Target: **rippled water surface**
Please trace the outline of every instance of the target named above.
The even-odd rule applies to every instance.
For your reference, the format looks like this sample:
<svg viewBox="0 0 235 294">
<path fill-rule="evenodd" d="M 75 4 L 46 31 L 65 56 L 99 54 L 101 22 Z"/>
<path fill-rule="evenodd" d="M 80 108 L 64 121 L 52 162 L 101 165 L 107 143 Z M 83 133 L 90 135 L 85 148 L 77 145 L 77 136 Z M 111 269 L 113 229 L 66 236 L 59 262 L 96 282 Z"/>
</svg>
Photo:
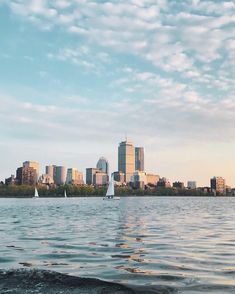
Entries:
<svg viewBox="0 0 235 294">
<path fill-rule="evenodd" d="M 125 283 L 145 285 L 167 285 L 188 293 L 204 292 L 217 293 L 235 293 L 235 198 L 169 197 L 130 197 L 115 201 L 104 201 L 100 198 L 34 199 L 0 199 L 0 268 L 13 268 L 26 267 L 48 269 L 60 272 L 87 277 L 95 277 L 106 280 Z"/>
</svg>

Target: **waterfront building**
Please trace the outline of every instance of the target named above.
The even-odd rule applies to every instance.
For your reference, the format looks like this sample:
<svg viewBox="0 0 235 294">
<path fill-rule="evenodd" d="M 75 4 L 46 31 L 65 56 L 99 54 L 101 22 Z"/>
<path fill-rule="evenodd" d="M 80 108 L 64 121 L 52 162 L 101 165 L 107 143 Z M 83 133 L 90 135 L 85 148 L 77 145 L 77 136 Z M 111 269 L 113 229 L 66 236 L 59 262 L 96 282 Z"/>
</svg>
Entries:
<svg viewBox="0 0 235 294">
<path fill-rule="evenodd" d="M 122 172 L 117 171 L 113 173 L 115 183 L 116 182 L 117 182 L 122 185 L 123 183 L 124 185 L 125 179 L 125 174 Z"/>
<path fill-rule="evenodd" d="M 169 179 L 168 179 L 164 177 L 162 178 L 160 178 L 157 184 L 157 187 L 161 187 L 170 188 L 171 187 L 171 183 L 170 183 Z"/>
<path fill-rule="evenodd" d="M 46 185 L 50 185 L 54 184 L 54 182 L 53 177 L 48 174 L 42 174 L 39 178 L 38 182 L 40 183 L 38 184 Z"/>
<path fill-rule="evenodd" d="M 19 185 L 36 185 L 38 179 L 37 170 L 32 167 L 28 167 L 26 164 L 25 166 L 18 168 L 17 167 L 16 176 L 16 180 Z"/>
<path fill-rule="evenodd" d="M 225 179 L 221 177 L 213 177 L 213 179 L 212 177 L 210 181 L 211 185 L 211 188 L 212 192 L 224 195 L 226 192 L 226 186 Z"/>
<path fill-rule="evenodd" d="M 96 168 L 102 171 L 108 175 L 109 175 L 109 164 L 106 158 L 102 157 L 100 157 L 97 163 Z"/>
<path fill-rule="evenodd" d="M 128 183 L 129 183 L 134 172 L 135 168 L 135 154 L 134 147 L 132 143 L 127 141 L 124 141 L 120 143 L 118 149 L 118 170 L 119 172 L 123 172 L 125 175 L 125 182 Z"/>
<path fill-rule="evenodd" d="M 181 182 L 177 181 L 173 183 L 173 187 L 176 188 L 180 189 L 184 189 L 185 187 L 183 182 Z"/>
<path fill-rule="evenodd" d="M 147 185 L 153 186 L 157 186 L 158 181 L 159 183 L 160 176 L 155 174 L 148 174 L 150 173 L 146 174 Z"/>
<path fill-rule="evenodd" d="M 143 171 L 137 171 L 139 170 L 135 171 L 131 177 L 131 184 L 133 188 L 141 188 L 143 189 L 147 183 L 147 177 L 145 172 Z"/>
<path fill-rule="evenodd" d="M 16 174 L 16 180 L 17 184 L 21 185 L 22 183 L 22 171 L 23 167 L 19 167 L 18 169 L 17 167 Z"/>
<path fill-rule="evenodd" d="M 15 179 L 14 175 L 9 176 L 11 177 L 5 179 L 5 185 L 14 185 L 18 182 L 16 182 L 16 177 Z"/>
<path fill-rule="evenodd" d="M 93 182 L 93 177 L 95 173 L 100 171 L 99 169 L 95 168 L 86 168 L 86 183 L 87 185 L 91 185 L 95 184 Z"/>
<path fill-rule="evenodd" d="M 144 171 L 144 148 L 142 147 L 135 147 L 135 170 L 140 171 Z"/>
<path fill-rule="evenodd" d="M 196 181 L 188 181 L 187 184 L 187 188 L 190 189 L 196 189 L 197 188 Z"/>
<path fill-rule="evenodd" d="M 24 162 L 23 163 L 23 167 L 26 168 L 34 168 L 36 171 L 37 179 L 38 181 L 39 175 L 39 171 L 40 173 L 39 168 L 40 170 L 39 163 L 35 161 L 26 161 Z"/>
<path fill-rule="evenodd" d="M 97 186 L 101 186 L 106 185 L 108 184 L 109 178 L 107 174 L 100 170 L 96 172 L 93 175 L 93 184 Z"/>
<path fill-rule="evenodd" d="M 67 171 L 66 183 L 68 184 L 72 184 L 77 185 L 84 184 L 83 177 L 83 173 L 77 170 L 79 169 L 75 168 L 69 168 Z"/>
<path fill-rule="evenodd" d="M 54 183 L 57 185 L 64 185 L 66 181 L 66 167 L 64 166 L 54 166 L 53 171 L 53 175 Z"/>
<path fill-rule="evenodd" d="M 48 165 L 50 166 L 46 166 L 45 173 L 51 177 L 52 177 L 54 181 L 54 167 L 57 167 L 54 165 Z"/>
</svg>

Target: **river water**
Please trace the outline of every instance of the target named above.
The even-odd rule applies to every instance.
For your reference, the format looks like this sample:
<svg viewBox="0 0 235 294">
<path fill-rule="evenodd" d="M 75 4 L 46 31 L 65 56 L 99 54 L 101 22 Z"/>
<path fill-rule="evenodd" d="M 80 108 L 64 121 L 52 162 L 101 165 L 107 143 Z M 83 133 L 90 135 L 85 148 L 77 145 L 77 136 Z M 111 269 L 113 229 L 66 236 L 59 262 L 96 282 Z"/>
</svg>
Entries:
<svg viewBox="0 0 235 294">
<path fill-rule="evenodd" d="M 151 286 L 164 285 L 183 293 L 235 293 L 235 198 L 179 197 L 127 197 L 117 201 L 104 201 L 100 198 L 34 199 L 0 199 L 0 268 L 7 269 L 24 267 L 51 270 L 72 275 L 84 277 L 94 277 L 104 280 L 133 285 Z"/>
</svg>

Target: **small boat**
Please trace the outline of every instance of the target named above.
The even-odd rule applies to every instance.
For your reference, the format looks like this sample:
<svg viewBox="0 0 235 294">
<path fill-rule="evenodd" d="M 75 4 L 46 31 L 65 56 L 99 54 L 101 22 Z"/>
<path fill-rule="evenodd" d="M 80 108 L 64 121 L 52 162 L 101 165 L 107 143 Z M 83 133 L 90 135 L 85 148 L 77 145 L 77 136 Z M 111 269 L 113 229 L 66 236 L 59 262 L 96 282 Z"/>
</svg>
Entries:
<svg viewBox="0 0 235 294">
<path fill-rule="evenodd" d="M 64 193 L 64 197 L 67 198 L 67 193 L 65 188 Z"/>
<path fill-rule="evenodd" d="M 103 197 L 103 200 L 120 200 L 120 197 L 117 197 L 115 196 L 114 183 L 113 175 L 111 175 L 111 180 L 110 180 L 106 195 L 107 196 Z"/>
<path fill-rule="evenodd" d="M 37 188 L 35 187 L 34 197 L 32 198 L 39 198 L 39 196 Z"/>
</svg>

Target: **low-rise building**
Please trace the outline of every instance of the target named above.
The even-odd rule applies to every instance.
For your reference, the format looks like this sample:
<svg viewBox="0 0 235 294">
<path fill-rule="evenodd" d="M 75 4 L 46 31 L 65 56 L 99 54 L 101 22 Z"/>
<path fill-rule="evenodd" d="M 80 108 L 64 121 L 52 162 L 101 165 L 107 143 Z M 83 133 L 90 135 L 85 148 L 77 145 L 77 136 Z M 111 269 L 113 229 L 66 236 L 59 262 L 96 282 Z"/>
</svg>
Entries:
<svg viewBox="0 0 235 294">
<path fill-rule="evenodd" d="M 54 184 L 54 181 L 52 176 L 48 174 L 42 174 L 39 178 L 39 179 L 38 183 L 44 185 L 50 185 Z"/>
<path fill-rule="evenodd" d="M 147 176 L 146 177 L 147 185 L 153 186 L 157 186 L 158 181 L 159 183 L 160 176 L 155 174 L 151 174 L 149 173 L 145 175 Z"/>
<path fill-rule="evenodd" d="M 131 177 L 131 184 L 133 188 L 141 188 L 143 189 L 147 183 L 147 181 L 146 172 L 142 171 L 140 171 L 136 170 Z"/>
<path fill-rule="evenodd" d="M 108 175 L 100 170 L 94 174 L 93 175 L 93 184 L 97 186 L 101 186 L 109 184 L 108 183 L 109 179 Z"/>
<path fill-rule="evenodd" d="M 179 181 L 177 181 L 173 183 L 173 186 L 174 188 L 183 189 L 185 188 L 184 183 Z"/>
<path fill-rule="evenodd" d="M 190 189 L 196 189 L 197 188 L 196 181 L 188 181 L 187 184 L 187 188 Z"/>
<path fill-rule="evenodd" d="M 11 177 L 5 179 L 5 185 L 15 185 L 17 183 L 16 179 L 14 175 L 11 175 Z"/>
<path fill-rule="evenodd" d="M 114 181 L 120 183 L 118 184 L 123 185 L 125 181 L 125 175 L 124 173 L 120 171 L 117 171 L 113 173 L 114 179 Z"/>
<path fill-rule="evenodd" d="M 170 183 L 169 179 L 168 179 L 164 177 L 162 178 L 160 178 L 157 184 L 157 187 L 161 187 L 170 188 L 171 187 L 171 183 Z"/>
</svg>

